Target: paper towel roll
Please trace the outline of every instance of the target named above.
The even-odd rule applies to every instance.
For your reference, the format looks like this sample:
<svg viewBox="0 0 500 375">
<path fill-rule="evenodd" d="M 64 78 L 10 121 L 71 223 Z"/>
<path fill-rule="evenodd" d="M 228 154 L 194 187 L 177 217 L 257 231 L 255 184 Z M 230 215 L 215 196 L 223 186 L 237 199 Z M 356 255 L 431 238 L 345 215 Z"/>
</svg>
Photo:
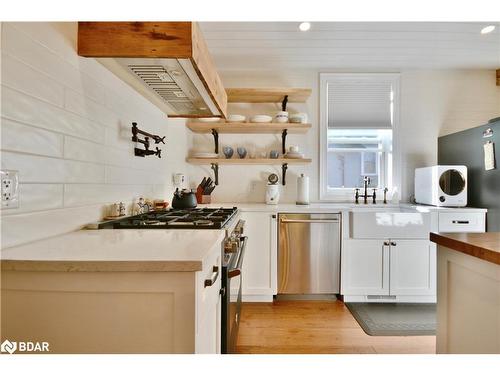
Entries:
<svg viewBox="0 0 500 375">
<path fill-rule="evenodd" d="M 296 204 L 299 205 L 308 205 L 309 203 L 309 177 L 305 176 L 302 173 L 297 179 L 297 197 Z"/>
</svg>

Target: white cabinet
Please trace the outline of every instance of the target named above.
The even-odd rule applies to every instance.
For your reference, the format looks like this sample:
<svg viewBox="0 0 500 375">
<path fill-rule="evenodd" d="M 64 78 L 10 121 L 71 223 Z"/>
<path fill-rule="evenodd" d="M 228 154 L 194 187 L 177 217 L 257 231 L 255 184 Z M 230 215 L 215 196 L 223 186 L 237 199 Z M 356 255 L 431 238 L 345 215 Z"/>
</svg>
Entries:
<svg viewBox="0 0 500 375">
<path fill-rule="evenodd" d="M 342 276 L 342 294 L 347 295 L 389 295 L 389 247 L 383 245 L 383 241 L 379 240 L 353 240 L 344 242 Z"/>
<path fill-rule="evenodd" d="M 428 295 L 436 295 L 436 247 L 430 242 L 426 240 L 390 240 L 390 286 L 389 291 L 390 295 L 405 296 Z"/>
<path fill-rule="evenodd" d="M 276 214 L 268 212 L 242 212 L 242 219 L 245 220 L 245 234 L 248 238 L 242 269 L 242 292 L 244 301 L 272 301 L 272 297 L 276 292 L 276 279 L 277 233 Z"/>
<path fill-rule="evenodd" d="M 387 239 L 385 240 L 345 240 L 342 255 L 342 293 L 346 301 L 386 300 L 398 300 L 410 302 L 417 302 L 421 296 L 436 296 L 436 256 L 435 245 L 426 240 L 405 240 Z M 428 297 L 425 301 L 431 301 Z"/>
<path fill-rule="evenodd" d="M 221 296 L 220 292 L 221 288 L 221 253 L 220 249 L 216 249 L 209 257 L 208 261 L 206 262 L 207 266 L 201 271 L 196 273 L 196 325 L 195 348 L 195 353 L 212 354 L 216 354 L 221 352 Z"/>
</svg>

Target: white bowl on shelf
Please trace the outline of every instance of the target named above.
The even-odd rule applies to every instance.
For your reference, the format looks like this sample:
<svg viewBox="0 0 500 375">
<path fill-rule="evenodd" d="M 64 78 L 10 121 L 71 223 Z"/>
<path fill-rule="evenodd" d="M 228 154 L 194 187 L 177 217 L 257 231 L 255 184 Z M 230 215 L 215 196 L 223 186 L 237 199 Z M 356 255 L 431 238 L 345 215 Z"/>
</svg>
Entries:
<svg viewBox="0 0 500 375">
<path fill-rule="evenodd" d="M 244 122 L 246 119 L 247 118 L 243 115 L 236 114 L 232 114 L 227 117 L 227 122 L 232 122 L 237 123 Z"/>
<path fill-rule="evenodd" d="M 273 118 L 271 116 L 265 115 L 255 115 L 250 118 L 250 122 L 255 123 L 269 123 L 271 122 Z"/>
<path fill-rule="evenodd" d="M 294 159 L 300 159 L 304 158 L 304 154 L 299 152 L 292 152 L 288 151 L 284 156 L 285 158 Z"/>
<path fill-rule="evenodd" d="M 220 120 L 220 118 L 218 117 L 206 117 L 204 118 L 198 118 L 198 121 L 202 122 L 211 123 L 219 122 Z"/>
</svg>

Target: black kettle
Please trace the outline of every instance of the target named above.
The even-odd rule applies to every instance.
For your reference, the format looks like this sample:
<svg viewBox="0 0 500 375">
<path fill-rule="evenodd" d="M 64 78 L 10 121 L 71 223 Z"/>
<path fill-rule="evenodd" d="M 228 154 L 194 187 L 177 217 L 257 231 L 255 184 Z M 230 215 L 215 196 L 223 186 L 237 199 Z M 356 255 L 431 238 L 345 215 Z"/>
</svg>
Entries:
<svg viewBox="0 0 500 375">
<path fill-rule="evenodd" d="M 196 196 L 194 192 L 186 189 L 180 190 L 177 188 L 174 194 L 172 202 L 172 208 L 177 209 L 188 209 L 197 207 L 197 201 Z"/>
</svg>

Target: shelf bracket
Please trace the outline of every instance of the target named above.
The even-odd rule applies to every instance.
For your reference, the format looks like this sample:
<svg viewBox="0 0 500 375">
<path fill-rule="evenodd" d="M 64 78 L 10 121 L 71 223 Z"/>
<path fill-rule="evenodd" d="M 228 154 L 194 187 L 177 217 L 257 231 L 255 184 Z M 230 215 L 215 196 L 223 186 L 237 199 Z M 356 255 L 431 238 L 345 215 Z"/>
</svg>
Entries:
<svg viewBox="0 0 500 375">
<path fill-rule="evenodd" d="M 287 129 L 283 129 L 282 134 L 282 154 L 285 155 L 286 151 L 286 138 L 288 133 Z"/>
<path fill-rule="evenodd" d="M 288 163 L 283 163 L 282 166 L 282 185 L 285 186 L 286 184 L 286 174 L 288 167 Z"/>
<path fill-rule="evenodd" d="M 212 129 L 212 134 L 214 138 L 215 152 L 217 155 L 219 152 L 219 134 L 216 129 Z"/>
<path fill-rule="evenodd" d="M 219 165 L 216 163 L 211 163 L 211 168 L 214 172 L 214 183 L 215 185 L 219 185 Z"/>
</svg>

